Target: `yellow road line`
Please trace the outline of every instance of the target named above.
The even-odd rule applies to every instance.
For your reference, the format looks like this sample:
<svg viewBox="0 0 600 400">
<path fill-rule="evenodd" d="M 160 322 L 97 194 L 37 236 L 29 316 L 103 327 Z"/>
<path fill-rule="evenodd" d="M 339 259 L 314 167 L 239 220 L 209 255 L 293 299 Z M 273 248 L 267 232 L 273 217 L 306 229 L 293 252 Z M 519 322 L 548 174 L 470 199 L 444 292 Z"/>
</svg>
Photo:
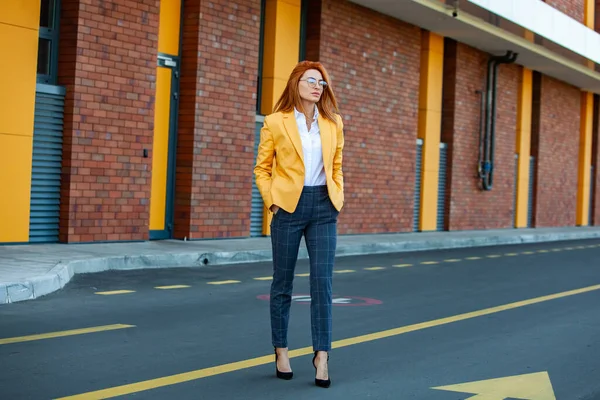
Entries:
<svg viewBox="0 0 600 400">
<path fill-rule="evenodd" d="M 219 281 L 207 282 L 207 284 L 216 285 L 232 284 L 236 283 L 240 283 L 240 281 L 236 280 L 227 280 L 223 281 Z"/>
<path fill-rule="evenodd" d="M 491 255 L 485 256 L 488 258 L 499 258 L 503 256 L 499 255 L 493 254 L 495 255 Z"/>
<path fill-rule="evenodd" d="M 346 269 L 348 270 L 342 270 L 332 271 L 335 273 L 341 274 L 348 273 L 352 273 L 356 271 L 354 270 Z"/>
<path fill-rule="evenodd" d="M 521 254 L 527 255 L 531 255 L 536 253 L 532 251 L 524 251 L 526 252 L 522 252 Z"/>
<path fill-rule="evenodd" d="M 103 399 L 116 397 L 204 378 L 212 376 L 272 363 L 274 359 L 273 354 L 259 357 L 178 374 L 110 388 L 57 399 L 62 400 Z M 587 287 L 516 302 L 448 317 L 363 335 L 336 341 L 332 343 L 332 348 L 340 348 L 381 339 L 470 319 L 526 306 L 593 291 L 600 290 L 600 284 Z M 288 352 L 290 358 L 313 354 L 312 347 L 305 347 Z"/>
<path fill-rule="evenodd" d="M 503 255 L 510 257 L 518 256 L 518 253 L 507 253 Z"/>
<path fill-rule="evenodd" d="M 53 332 L 42 334 L 37 334 L 25 336 L 0 339 L 0 345 L 9 344 L 32 341 L 54 338 L 78 335 L 122 329 L 131 328 L 135 327 L 135 325 L 114 324 L 113 325 L 109 325 L 86 328 Z"/>
<path fill-rule="evenodd" d="M 309 277 L 310 275 L 310 273 L 298 273 L 300 274 L 296 274 L 296 276 L 301 277 Z"/>
<path fill-rule="evenodd" d="M 432 265 L 439 264 L 439 262 L 437 261 L 423 261 L 425 262 L 421 262 L 421 264 L 426 265 Z"/>
<path fill-rule="evenodd" d="M 269 276 L 265 277 L 259 277 L 253 278 L 254 280 L 265 281 L 272 280 L 273 278 L 272 276 Z"/>
<path fill-rule="evenodd" d="M 95 292 L 95 294 L 100 295 L 115 295 L 122 294 L 133 293 L 136 291 L 130 290 L 116 290 L 114 291 L 109 291 L 99 292 Z"/>
<path fill-rule="evenodd" d="M 393 267 L 400 268 L 412 267 L 414 265 L 412 264 L 396 264 L 398 265 L 393 265 Z"/>
<path fill-rule="evenodd" d="M 444 262 L 453 263 L 463 261 L 460 259 L 448 259 L 444 260 Z"/>
<path fill-rule="evenodd" d="M 538 253 L 547 253 L 550 251 L 546 250 L 538 250 Z"/>
<path fill-rule="evenodd" d="M 382 267 L 376 266 L 378 267 L 368 267 L 363 269 L 373 271 L 379 270 L 383 270 L 386 268 Z"/>
<path fill-rule="evenodd" d="M 176 289 L 189 288 L 192 286 L 186 285 L 171 285 L 169 286 L 158 286 L 154 288 L 156 289 L 165 290 Z"/>
<path fill-rule="evenodd" d="M 482 258 L 480 257 L 468 257 L 465 259 L 470 260 L 479 260 Z"/>
</svg>

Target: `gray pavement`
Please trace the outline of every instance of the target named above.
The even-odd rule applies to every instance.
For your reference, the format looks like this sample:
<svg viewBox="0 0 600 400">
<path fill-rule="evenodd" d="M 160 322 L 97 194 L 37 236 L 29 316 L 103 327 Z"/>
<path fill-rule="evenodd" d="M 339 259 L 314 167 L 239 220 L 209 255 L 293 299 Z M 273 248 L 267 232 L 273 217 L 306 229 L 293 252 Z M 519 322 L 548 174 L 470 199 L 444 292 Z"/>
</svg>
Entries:
<svg viewBox="0 0 600 400">
<path fill-rule="evenodd" d="M 341 257 L 335 261 L 333 347 L 330 361 L 331 389 L 315 388 L 312 364 L 308 287 L 308 262 L 302 259 L 297 265 L 288 344 L 296 356 L 290 361 L 295 374 L 293 381 L 276 380 L 270 338 L 268 306 L 269 280 L 256 280 L 271 274 L 271 262 L 217 266 L 118 271 L 78 275 L 60 292 L 0 309 L 0 399 L 12 400 L 80 398 L 167 399 L 316 399 L 465 400 L 479 394 L 481 399 L 596 400 L 600 398 L 599 364 L 600 240 L 589 240 Z M 32 335 L 111 325 L 126 324 L 124 329 L 23 340 Z M 163 285 L 182 285 L 179 289 L 160 290 Z M 482 382 L 460 390 L 454 385 Z M 97 294 L 125 290 L 122 294 L 102 295 Z M 16 338 L 14 344 L 1 341 L 6 338 Z M 210 285 L 214 281 L 238 283 Z M 508 379 L 496 384 L 493 379 Z"/>
<path fill-rule="evenodd" d="M 164 241 L 94 244 L 64 244 L 0 245 L 0 305 L 38 298 L 63 288 L 75 274 L 90 273 L 112 270 L 121 270 L 216 265 L 271 261 L 271 249 L 270 238 L 264 238 L 218 239 L 191 241 Z M 338 238 L 337 256 L 343 256 L 377 254 L 397 252 L 418 251 L 527 243 L 549 242 L 563 240 L 591 239 L 600 237 L 600 227 L 568 227 L 562 228 L 511 229 L 499 230 L 409 233 L 362 235 L 343 235 Z M 298 257 L 305 260 L 307 253 L 303 246 Z"/>
</svg>

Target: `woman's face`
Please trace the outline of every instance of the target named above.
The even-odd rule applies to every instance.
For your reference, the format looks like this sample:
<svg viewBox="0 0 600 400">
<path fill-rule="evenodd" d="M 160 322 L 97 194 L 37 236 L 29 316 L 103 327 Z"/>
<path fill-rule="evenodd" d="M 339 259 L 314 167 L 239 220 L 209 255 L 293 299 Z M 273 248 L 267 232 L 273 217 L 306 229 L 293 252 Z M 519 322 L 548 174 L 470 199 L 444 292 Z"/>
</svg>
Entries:
<svg viewBox="0 0 600 400">
<path fill-rule="evenodd" d="M 301 99 L 313 103 L 317 103 L 320 99 L 324 90 L 325 90 L 323 85 L 327 86 L 326 85 L 321 74 L 318 70 L 314 69 L 310 69 L 305 72 L 301 78 L 299 84 L 299 92 Z"/>
</svg>

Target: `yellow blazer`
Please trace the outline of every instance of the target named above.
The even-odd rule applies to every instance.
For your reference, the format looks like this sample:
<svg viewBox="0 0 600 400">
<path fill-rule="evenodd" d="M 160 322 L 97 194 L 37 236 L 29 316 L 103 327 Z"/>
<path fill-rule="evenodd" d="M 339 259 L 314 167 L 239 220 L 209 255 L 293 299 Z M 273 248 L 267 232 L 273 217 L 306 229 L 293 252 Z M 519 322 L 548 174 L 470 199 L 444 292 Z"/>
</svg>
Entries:
<svg viewBox="0 0 600 400">
<path fill-rule="evenodd" d="M 260 141 L 254 173 L 256 178 L 256 183 L 265 204 L 268 210 L 274 204 L 290 213 L 295 211 L 304 185 L 305 173 L 301 138 L 293 112 L 286 113 L 279 112 L 266 116 L 260 135 Z M 342 118 L 338 115 L 338 125 L 324 118 L 319 114 L 318 121 L 322 146 L 323 161 L 329 197 L 338 212 L 342 209 L 344 202 L 342 161 L 342 154 L 344 143 Z"/>
</svg>

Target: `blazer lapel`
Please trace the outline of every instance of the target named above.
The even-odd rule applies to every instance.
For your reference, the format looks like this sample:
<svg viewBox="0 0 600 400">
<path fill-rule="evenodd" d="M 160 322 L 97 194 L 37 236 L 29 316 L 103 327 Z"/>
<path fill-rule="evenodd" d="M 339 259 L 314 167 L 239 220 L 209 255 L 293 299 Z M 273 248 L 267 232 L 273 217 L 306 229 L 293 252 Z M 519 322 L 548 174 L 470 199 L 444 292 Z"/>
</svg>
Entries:
<svg viewBox="0 0 600 400">
<path fill-rule="evenodd" d="M 331 122 L 319 115 L 318 118 L 318 122 L 320 133 L 322 147 L 322 151 L 324 166 L 327 166 L 332 158 L 331 153 L 333 146 L 332 139 L 335 137 L 332 134 L 331 126 Z"/>
<path fill-rule="evenodd" d="M 295 118 L 293 113 L 287 113 L 283 115 L 283 121 L 285 129 L 293 144 L 299 156 L 303 163 L 304 163 L 303 155 L 302 144 L 299 132 Z"/>
</svg>

